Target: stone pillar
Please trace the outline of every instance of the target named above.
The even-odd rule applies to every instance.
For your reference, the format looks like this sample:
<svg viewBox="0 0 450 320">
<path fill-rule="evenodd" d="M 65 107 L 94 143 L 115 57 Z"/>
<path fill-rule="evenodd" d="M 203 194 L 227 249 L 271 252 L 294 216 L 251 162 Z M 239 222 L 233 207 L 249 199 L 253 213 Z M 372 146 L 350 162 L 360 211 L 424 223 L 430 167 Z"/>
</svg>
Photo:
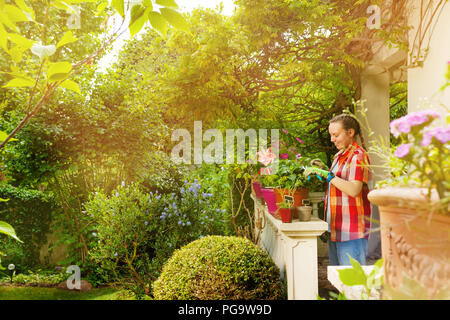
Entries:
<svg viewBox="0 0 450 320">
<path fill-rule="evenodd" d="M 265 224 L 262 230 L 261 239 L 259 245 L 267 251 L 275 263 L 280 269 L 282 276 L 287 282 L 289 300 L 316 300 L 318 292 L 318 273 L 317 250 L 317 238 L 328 229 L 327 223 L 313 216 L 310 221 L 302 222 L 295 220 L 291 223 L 283 223 L 268 212 L 267 207 L 258 200 L 254 198 L 255 204 L 255 214 L 264 213 Z"/>
<path fill-rule="evenodd" d="M 388 148 L 390 144 L 390 130 L 389 126 L 390 120 L 390 72 L 381 66 L 372 66 L 361 73 L 361 93 L 362 107 L 368 110 L 365 113 L 366 119 L 362 119 L 359 112 L 356 113 L 363 125 L 362 133 L 367 149 L 372 145 L 380 145 L 381 140 Z M 374 174 L 373 179 L 374 184 L 380 180 L 386 179 L 388 175 L 386 168 L 381 168 L 377 166 L 385 166 L 384 160 L 374 153 L 369 151 L 369 156 L 371 164 L 376 166 L 371 169 Z M 370 233 L 368 248 L 368 257 L 376 259 L 381 257 L 381 240 L 380 231 Z M 371 229 L 375 230 L 379 228 L 379 214 L 378 207 L 372 204 L 372 214 Z M 374 188 L 374 185 L 369 185 L 370 190 Z M 369 132 L 375 133 L 369 137 Z"/>
</svg>

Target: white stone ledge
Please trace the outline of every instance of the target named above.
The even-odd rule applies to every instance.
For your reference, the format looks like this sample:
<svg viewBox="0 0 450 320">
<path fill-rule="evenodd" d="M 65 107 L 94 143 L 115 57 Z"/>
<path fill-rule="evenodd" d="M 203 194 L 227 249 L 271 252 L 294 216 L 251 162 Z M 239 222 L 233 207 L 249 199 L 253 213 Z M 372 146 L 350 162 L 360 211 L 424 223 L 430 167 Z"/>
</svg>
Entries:
<svg viewBox="0 0 450 320">
<path fill-rule="evenodd" d="M 266 206 L 252 196 L 255 203 L 255 217 L 258 218 L 262 214 L 265 220 L 264 228 L 261 231 L 261 239 L 259 245 L 267 251 L 275 263 L 280 269 L 282 276 L 284 276 L 287 282 L 289 300 L 313 300 L 317 299 L 318 289 L 317 243 L 317 238 L 328 229 L 328 224 L 324 221 L 312 215 L 311 221 L 301 221 L 294 219 L 292 223 L 284 223 L 270 214 Z"/>
</svg>

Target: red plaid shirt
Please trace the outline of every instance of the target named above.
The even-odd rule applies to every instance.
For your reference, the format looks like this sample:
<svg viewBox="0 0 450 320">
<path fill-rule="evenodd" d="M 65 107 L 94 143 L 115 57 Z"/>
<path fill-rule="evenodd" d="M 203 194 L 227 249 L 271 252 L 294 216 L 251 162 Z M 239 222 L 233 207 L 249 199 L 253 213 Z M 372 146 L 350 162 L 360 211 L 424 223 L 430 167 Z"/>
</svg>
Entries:
<svg viewBox="0 0 450 320">
<path fill-rule="evenodd" d="M 331 240 L 339 242 L 369 237 L 371 209 L 371 205 L 367 197 L 369 190 L 368 184 L 372 181 L 372 173 L 368 167 L 363 164 L 370 164 L 367 153 L 355 142 L 345 150 L 339 151 L 335 156 L 332 166 L 337 166 L 336 176 L 348 181 L 363 181 L 363 186 L 362 191 L 356 197 L 352 197 L 343 192 L 331 184 L 325 200 L 325 213 L 327 209 L 327 202 L 330 201 L 330 221 L 328 221 L 330 226 Z"/>
</svg>

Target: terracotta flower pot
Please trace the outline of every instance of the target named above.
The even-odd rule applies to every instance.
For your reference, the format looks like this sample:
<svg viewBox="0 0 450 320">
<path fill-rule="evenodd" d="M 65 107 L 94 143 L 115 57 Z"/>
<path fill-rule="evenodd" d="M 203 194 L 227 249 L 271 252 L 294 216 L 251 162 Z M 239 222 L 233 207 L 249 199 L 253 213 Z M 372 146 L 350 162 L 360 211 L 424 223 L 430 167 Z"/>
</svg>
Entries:
<svg viewBox="0 0 450 320">
<path fill-rule="evenodd" d="M 274 189 L 266 189 L 262 188 L 261 190 L 266 203 L 268 208 L 269 213 L 274 214 L 275 214 L 278 208 L 276 204 L 276 198 L 274 193 Z"/>
<path fill-rule="evenodd" d="M 294 203 L 294 207 L 301 206 L 302 206 L 302 200 L 307 199 L 309 194 L 309 189 L 301 188 L 300 188 L 296 190 L 295 191 L 293 195 Z M 288 189 L 283 189 L 276 188 L 274 189 L 277 202 L 277 203 L 282 202 L 284 196 L 290 196 L 289 191 Z"/>
<path fill-rule="evenodd" d="M 302 206 L 302 200 L 307 199 L 309 194 L 309 189 L 301 188 L 297 188 L 299 189 L 295 190 L 294 195 L 290 194 L 290 190 L 281 188 L 276 188 L 274 189 L 275 193 L 276 201 L 278 203 L 283 202 L 283 198 L 288 197 L 293 197 L 294 203 L 294 207 Z M 298 218 L 298 214 L 296 209 L 293 212 L 293 218 Z"/>
<path fill-rule="evenodd" d="M 293 212 L 293 208 L 280 208 L 278 211 L 279 214 L 283 223 L 291 223 L 292 221 Z"/>
<path fill-rule="evenodd" d="M 380 216 L 382 251 L 385 273 L 385 283 L 394 290 L 399 288 L 403 281 L 403 274 L 414 280 L 427 290 L 430 299 L 445 287 L 450 288 L 450 216 L 443 215 L 431 212 L 430 207 L 438 200 L 437 193 L 433 195 L 431 203 L 426 199 L 427 190 L 416 188 L 397 188 L 391 187 L 371 191 L 368 195 L 368 199 L 373 203 L 379 206 Z"/>
</svg>

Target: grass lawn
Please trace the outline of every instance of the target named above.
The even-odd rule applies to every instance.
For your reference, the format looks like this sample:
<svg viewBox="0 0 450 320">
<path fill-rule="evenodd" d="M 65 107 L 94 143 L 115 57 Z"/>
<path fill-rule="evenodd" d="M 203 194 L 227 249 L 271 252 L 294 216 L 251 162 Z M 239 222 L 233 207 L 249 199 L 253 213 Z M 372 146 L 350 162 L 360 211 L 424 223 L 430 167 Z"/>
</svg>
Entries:
<svg viewBox="0 0 450 320">
<path fill-rule="evenodd" d="M 134 299 L 134 296 L 121 288 L 113 288 L 109 287 L 105 288 L 95 288 L 86 292 L 81 292 L 57 289 L 57 288 L 34 287 L 12 286 L 0 286 L 0 300 L 127 300 Z"/>
</svg>

